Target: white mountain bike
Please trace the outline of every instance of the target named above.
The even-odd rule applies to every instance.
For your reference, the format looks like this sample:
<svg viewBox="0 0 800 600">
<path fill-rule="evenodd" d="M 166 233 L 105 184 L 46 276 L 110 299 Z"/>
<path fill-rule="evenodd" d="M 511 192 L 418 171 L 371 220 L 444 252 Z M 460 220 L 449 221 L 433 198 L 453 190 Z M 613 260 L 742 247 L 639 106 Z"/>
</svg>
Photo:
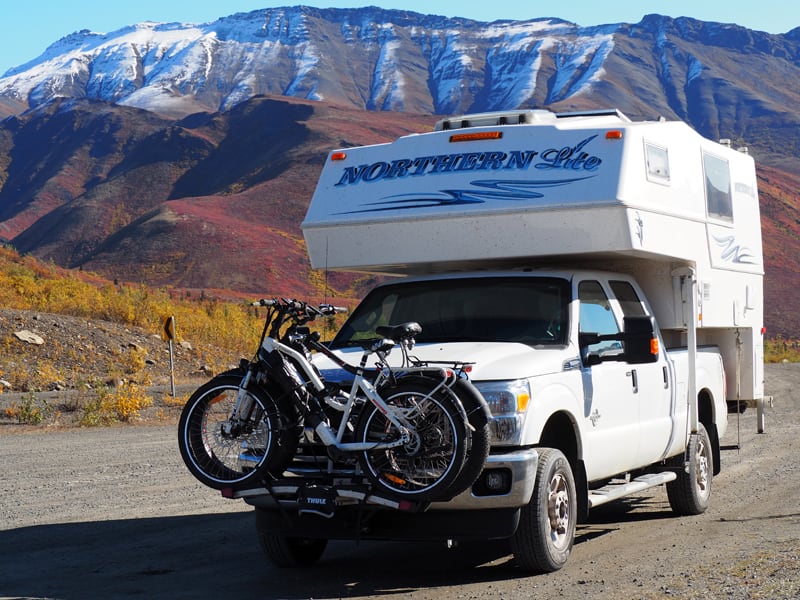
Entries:
<svg viewBox="0 0 800 600">
<path fill-rule="evenodd" d="M 324 445 L 332 459 L 355 459 L 365 480 L 375 491 L 397 499 L 421 502 L 448 499 L 470 487 L 479 475 L 489 451 L 489 410 L 483 397 L 467 379 L 465 362 L 420 363 L 408 354 L 422 328 L 415 322 L 376 329 L 381 338 L 365 342 L 359 366 L 349 365 L 332 352 L 304 325 L 319 316 L 331 315 L 344 310 L 326 304 L 315 308 L 304 302 L 271 299 L 253 303 L 269 308 L 256 356 L 236 370 L 223 373 L 199 388 L 189 399 L 179 421 L 179 447 L 185 463 L 196 478 L 213 489 L 238 489 L 263 486 L 282 475 L 294 456 L 303 431 L 310 440 Z M 353 377 L 349 391 L 325 381 L 310 360 L 311 350 L 325 354 Z M 397 345 L 403 353 L 402 367 L 391 367 L 386 359 Z M 370 357 L 375 359 L 375 368 L 367 368 Z"/>
</svg>

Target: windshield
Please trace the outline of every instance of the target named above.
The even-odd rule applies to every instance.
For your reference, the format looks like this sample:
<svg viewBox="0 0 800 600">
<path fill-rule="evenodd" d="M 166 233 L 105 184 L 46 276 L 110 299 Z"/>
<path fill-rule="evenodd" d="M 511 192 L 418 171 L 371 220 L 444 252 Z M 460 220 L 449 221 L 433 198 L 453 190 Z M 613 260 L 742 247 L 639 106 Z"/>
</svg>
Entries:
<svg viewBox="0 0 800 600">
<path fill-rule="evenodd" d="M 533 346 L 566 344 L 568 307 L 570 299 L 570 284 L 566 279 L 535 277 L 474 277 L 398 283 L 375 288 L 359 305 L 331 343 L 331 348 L 359 345 L 364 340 L 376 338 L 375 327 L 415 321 L 421 324 L 422 332 L 417 338 L 417 343 L 475 341 L 497 341 L 518 342 Z"/>
</svg>

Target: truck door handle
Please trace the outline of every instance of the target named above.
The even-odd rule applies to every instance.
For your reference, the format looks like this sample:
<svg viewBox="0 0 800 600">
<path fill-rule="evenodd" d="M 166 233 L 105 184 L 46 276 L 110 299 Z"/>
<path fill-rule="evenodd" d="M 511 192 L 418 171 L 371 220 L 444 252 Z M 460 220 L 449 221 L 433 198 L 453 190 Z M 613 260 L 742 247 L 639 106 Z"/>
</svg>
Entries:
<svg viewBox="0 0 800 600">
<path fill-rule="evenodd" d="M 664 385 L 664 389 L 666 389 L 669 387 L 668 370 L 666 366 L 663 366 L 662 368 Z"/>
<path fill-rule="evenodd" d="M 631 378 L 632 385 L 633 389 L 633 393 L 638 393 L 638 375 L 636 369 L 633 369 L 627 373 Z"/>
</svg>

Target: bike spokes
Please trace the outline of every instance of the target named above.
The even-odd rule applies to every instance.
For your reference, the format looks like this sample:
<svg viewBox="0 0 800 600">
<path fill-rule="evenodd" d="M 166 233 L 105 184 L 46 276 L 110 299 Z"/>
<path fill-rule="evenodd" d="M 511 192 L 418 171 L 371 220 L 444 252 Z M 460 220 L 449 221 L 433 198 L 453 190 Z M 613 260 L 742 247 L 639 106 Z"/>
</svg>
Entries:
<svg viewBox="0 0 800 600">
<path fill-rule="evenodd" d="M 234 377 L 223 376 L 213 380 L 198 390 L 188 402 L 181 417 L 179 444 L 184 461 L 194 475 L 205 484 L 218 489 L 225 487 L 240 487 L 250 480 L 255 480 L 272 467 L 278 452 L 279 440 L 283 434 L 277 412 L 266 397 L 260 398 L 248 392 L 247 411 L 241 411 L 237 417 L 231 418 L 239 393 L 238 380 Z"/>
<path fill-rule="evenodd" d="M 446 399 L 428 395 L 428 391 L 414 386 L 404 386 L 392 395 L 388 401 L 396 416 L 400 416 L 409 428 L 408 441 L 401 446 L 365 451 L 362 456 L 365 471 L 375 485 L 384 491 L 396 496 L 430 500 L 445 492 L 448 485 L 458 473 L 464 461 L 464 427 L 456 411 Z M 401 432 L 380 412 L 373 407 L 368 409 L 360 424 L 358 437 L 365 442 L 384 442 L 401 437 Z"/>
</svg>

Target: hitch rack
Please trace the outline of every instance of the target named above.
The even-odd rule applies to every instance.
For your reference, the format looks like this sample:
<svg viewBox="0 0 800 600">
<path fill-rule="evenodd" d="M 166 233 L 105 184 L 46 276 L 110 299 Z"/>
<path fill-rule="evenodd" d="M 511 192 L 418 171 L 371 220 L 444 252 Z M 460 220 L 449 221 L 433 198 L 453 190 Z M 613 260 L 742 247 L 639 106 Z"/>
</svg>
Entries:
<svg viewBox="0 0 800 600">
<path fill-rule="evenodd" d="M 420 508 L 422 504 L 404 500 L 397 500 L 369 492 L 368 486 L 361 484 L 325 484 L 310 478 L 303 478 L 297 483 L 283 480 L 257 487 L 235 490 L 231 488 L 222 488 L 221 495 L 226 498 L 252 500 L 270 498 L 279 508 L 301 508 L 301 496 L 304 492 L 313 488 L 318 488 L 332 495 L 336 507 L 361 504 L 380 506 L 394 510 L 407 511 L 414 511 Z"/>
</svg>

